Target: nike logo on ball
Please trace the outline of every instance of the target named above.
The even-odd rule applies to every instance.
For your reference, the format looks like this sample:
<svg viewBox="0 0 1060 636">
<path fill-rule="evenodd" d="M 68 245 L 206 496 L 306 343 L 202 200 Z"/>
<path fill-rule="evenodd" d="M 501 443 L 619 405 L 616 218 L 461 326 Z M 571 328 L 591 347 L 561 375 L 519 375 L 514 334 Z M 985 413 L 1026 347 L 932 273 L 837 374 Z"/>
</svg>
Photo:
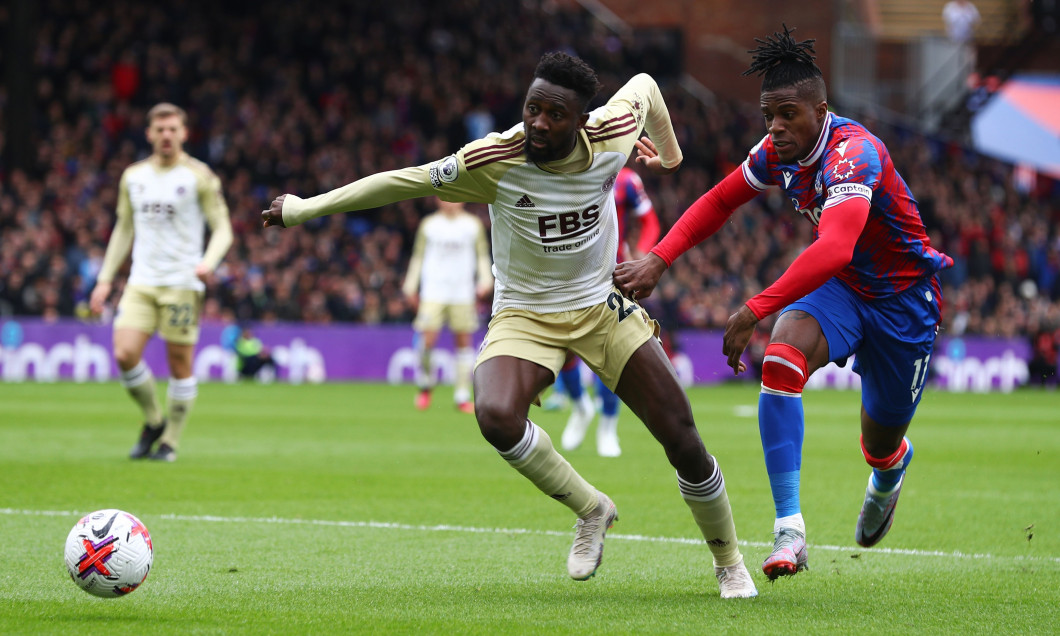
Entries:
<svg viewBox="0 0 1060 636">
<path fill-rule="evenodd" d="M 101 539 L 105 537 L 109 532 L 118 514 L 119 513 L 115 513 L 105 525 L 100 530 L 93 529 L 93 533 L 97 539 Z"/>
</svg>

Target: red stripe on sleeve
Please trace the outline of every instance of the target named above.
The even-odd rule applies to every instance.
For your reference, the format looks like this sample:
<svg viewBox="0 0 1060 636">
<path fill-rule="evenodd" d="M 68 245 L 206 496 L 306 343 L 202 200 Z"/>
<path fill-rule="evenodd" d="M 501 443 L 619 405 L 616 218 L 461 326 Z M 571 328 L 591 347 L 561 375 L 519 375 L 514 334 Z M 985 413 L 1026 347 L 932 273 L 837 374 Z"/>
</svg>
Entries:
<svg viewBox="0 0 1060 636">
<path fill-rule="evenodd" d="M 760 192 L 747 183 L 739 167 L 703 195 L 685 211 L 660 243 L 651 250 L 670 266 L 676 258 L 717 231 L 729 218 L 735 209 L 754 198 Z"/>
<path fill-rule="evenodd" d="M 869 201 L 862 197 L 854 197 L 827 209 L 822 213 L 818 227 L 819 238 L 800 254 L 792 263 L 781 277 L 768 288 L 745 303 L 758 319 L 762 319 L 819 287 L 850 263 L 856 243 L 867 222 L 870 206 Z"/>
</svg>

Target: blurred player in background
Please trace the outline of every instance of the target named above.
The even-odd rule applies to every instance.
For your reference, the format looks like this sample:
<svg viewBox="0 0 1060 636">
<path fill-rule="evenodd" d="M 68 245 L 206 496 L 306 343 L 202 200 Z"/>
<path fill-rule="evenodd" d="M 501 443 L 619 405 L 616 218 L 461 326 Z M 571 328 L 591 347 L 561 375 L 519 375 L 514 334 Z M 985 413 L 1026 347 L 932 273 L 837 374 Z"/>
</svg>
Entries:
<svg viewBox="0 0 1060 636">
<path fill-rule="evenodd" d="M 267 384 L 276 378 L 276 363 L 269 348 L 255 335 L 249 325 L 243 325 L 234 344 L 234 351 L 236 355 L 236 366 L 239 377 L 243 379 L 254 380 Z"/>
<path fill-rule="evenodd" d="M 632 168 L 627 165 L 620 170 L 614 188 L 618 227 L 619 249 L 616 262 L 642 257 L 653 247 L 659 236 L 660 228 L 658 219 L 651 201 L 646 192 L 642 180 Z M 572 411 L 561 438 L 561 446 L 566 450 L 573 450 L 580 446 L 595 414 L 595 405 L 582 386 L 579 361 L 572 357 L 560 372 L 561 382 L 556 383 L 557 388 L 562 386 L 571 399 Z M 618 416 L 621 404 L 619 398 L 598 376 L 594 376 L 595 392 L 600 401 L 600 418 L 597 428 L 597 453 L 604 457 L 619 457 L 621 452 L 617 431 Z M 634 218 L 637 222 L 637 229 L 632 235 L 637 239 L 632 248 L 627 235 L 627 224 Z"/>
<path fill-rule="evenodd" d="M 430 164 L 372 175 L 308 200 L 289 194 L 278 196 L 262 214 L 264 226 L 292 226 L 326 214 L 369 209 L 410 198 L 434 195 L 447 200 L 484 202 L 490 205 L 495 276 L 494 313 L 473 375 L 475 411 L 481 433 L 506 462 L 547 495 L 577 515 L 575 539 L 568 557 L 568 574 L 576 580 L 588 580 L 601 563 L 605 533 L 618 516 L 612 499 L 592 486 L 556 451 L 548 434 L 527 418 L 530 406 L 554 380 L 569 351 L 575 353 L 615 391 L 660 442 L 676 471 L 680 490 L 712 553 L 722 598 L 750 597 L 758 594 L 740 553 L 721 468 L 704 447 L 694 423 L 689 402 L 655 333 L 655 323 L 633 299 L 621 296 L 611 282 L 618 245 L 613 186 L 634 146 L 644 167 L 660 175 L 675 172 L 683 158 L 658 86 L 648 74 L 636 75 L 602 107 L 585 112 L 600 87 L 595 72 L 584 61 L 559 52 L 542 56 L 524 102 L 522 124 L 465 145 L 457 153 Z M 652 140 L 638 139 L 644 131 Z"/>
<path fill-rule="evenodd" d="M 453 334 L 456 347 L 456 369 L 454 400 L 458 409 L 467 413 L 474 413 L 471 397 L 471 382 L 474 359 L 471 338 L 478 325 L 476 301 L 487 299 L 493 288 L 489 247 L 483 224 L 479 218 L 465 210 L 463 203 L 453 203 L 438 199 L 438 211 L 423 218 L 419 225 L 403 290 L 418 313 L 413 324 L 417 334 L 417 348 L 419 363 L 416 379 L 419 390 L 414 405 L 421 410 L 428 408 L 436 378 L 432 368 L 432 354 L 443 326 L 447 325 Z"/>
<path fill-rule="evenodd" d="M 192 373 L 193 353 L 199 334 L 199 318 L 207 279 L 222 260 L 234 238 L 219 179 L 206 165 L 183 152 L 183 144 L 187 137 L 187 116 L 182 108 L 162 102 L 148 111 L 147 138 L 153 148 L 149 158 L 130 165 L 123 173 L 119 185 L 116 221 L 96 284 L 90 296 L 90 309 L 101 314 L 112 290 L 112 281 L 132 249 L 132 264 L 128 280 L 119 304 L 113 330 L 113 354 L 120 371 L 120 381 L 143 412 L 144 426 L 129 457 L 174 461 L 184 427 L 197 395 L 197 382 Z M 153 374 L 142 359 L 143 349 L 156 331 L 165 342 L 170 376 L 165 415 L 160 407 Z M 209 225 L 212 234 L 204 252 L 205 224 Z"/>
<path fill-rule="evenodd" d="M 797 43 L 786 28 L 758 44 L 749 73 L 763 75 L 760 103 L 768 133 L 750 152 L 745 162 L 691 206 L 647 258 L 619 266 L 614 280 L 622 290 L 649 294 L 666 268 L 681 254 L 718 230 L 738 208 L 774 184 L 815 227 L 815 240 L 773 285 L 751 299 L 729 318 L 723 338 L 723 353 L 736 374 L 746 369 L 741 357 L 759 321 L 781 309 L 763 357 L 759 418 L 760 434 L 776 510 L 774 550 L 762 567 L 770 579 L 804 570 L 808 562 L 799 491 L 804 422 L 801 394 L 810 374 L 832 361 L 842 364 L 855 353 L 854 371 L 862 376 L 861 449 L 872 470 L 855 531 L 857 544 L 868 547 L 877 543 L 888 533 L 913 449 L 905 434 L 922 395 L 942 307 L 937 273 L 954 262 L 931 247 L 912 194 L 895 169 L 885 145 L 859 124 L 828 111 L 825 82 L 813 56 L 812 40 Z"/>
</svg>

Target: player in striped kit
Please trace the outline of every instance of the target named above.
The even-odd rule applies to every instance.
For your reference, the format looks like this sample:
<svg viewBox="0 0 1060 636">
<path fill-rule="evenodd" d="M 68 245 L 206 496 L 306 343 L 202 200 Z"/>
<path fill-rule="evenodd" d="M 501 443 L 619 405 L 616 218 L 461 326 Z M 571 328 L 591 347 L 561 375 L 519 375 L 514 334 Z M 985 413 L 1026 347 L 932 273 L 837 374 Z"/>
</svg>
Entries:
<svg viewBox="0 0 1060 636">
<path fill-rule="evenodd" d="M 613 501 L 586 481 L 554 448 L 549 435 L 527 418 L 530 404 L 551 384 L 570 350 L 576 354 L 636 413 L 662 445 L 677 474 L 679 488 L 712 553 L 722 598 L 752 597 L 758 593 L 742 561 L 721 469 L 704 447 L 694 424 L 689 403 L 655 334 L 656 324 L 633 299 L 620 295 L 611 282 L 618 245 L 613 189 L 617 175 L 635 146 L 646 168 L 663 175 L 678 169 L 682 155 L 658 86 L 648 74 L 636 75 L 601 108 L 585 112 L 599 88 L 595 72 L 581 60 L 562 53 L 548 53 L 540 59 L 523 105 L 523 123 L 466 145 L 454 154 L 431 164 L 375 174 L 308 200 L 289 194 L 278 197 L 262 214 L 264 226 L 292 226 L 326 214 L 369 209 L 404 199 L 434 195 L 446 200 L 487 202 L 490 206 L 495 283 L 493 315 L 474 373 L 475 412 L 482 435 L 510 465 L 550 497 L 571 509 L 577 516 L 575 540 L 568 557 L 568 574 L 577 581 L 591 578 L 601 563 L 605 533 L 618 515 Z M 639 140 L 644 131 L 652 140 Z"/>
<path fill-rule="evenodd" d="M 815 226 L 815 240 L 774 284 L 751 299 L 729 318 L 723 338 L 723 353 L 736 374 L 746 368 L 740 359 L 759 320 L 781 309 L 764 355 L 758 425 L 776 511 L 774 550 L 762 565 L 770 580 L 806 569 L 808 558 L 799 492 L 804 421 L 801 394 L 809 375 L 832 360 L 844 365 L 849 355 L 856 354 L 853 370 L 862 376 L 861 451 L 872 469 L 854 535 L 859 545 L 872 547 L 888 533 L 913 449 L 905 434 L 922 395 L 941 312 L 941 296 L 937 273 L 954 262 L 931 247 L 912 194 L 894 166 L 885 145 L 859 124 L 829 112 L 823 75 L 814 62 L 812 40 L 796 42 L 785 25 L 783 32 L 761 41 L 749 72 L 763 75 L 760 102 L 768 133 L 750 152 L 745 162 L 691 206 L 647 258 L 619 266 L 614 279 L 619 288 L 649 294 L 673 259 L 718 230 L 736 209 L 770 186 L 779 186 L 798 212 Z"/>
<path fill-rule="evenodd" d="M 205 164 L 182 151 L 187 135 L 185 111 L 170 103 L 160 103 L 148 111 L 147 137 L 152 146 L 151 156 L 126 168 L 119 183 L 116 223 L 89 303 L 93 312 L 100 313 L 110 295 L 115 274 L 132 250 L 132 268 L 114 320 L 113 353 L 120 370 L 120 381 L 143 412 L 145 423 L 129 457 L 174 461 L 186 422 L 197 395 L 197 381 L 191 372 L 206 279 L 220 263 L 234 239 L 219 179 Z M 165 342 L 170 375 L 166 414 L 162 413 L 152 372 L 142 359 L 143 349 L 155 331 Z M 208 224 L 212 234 L 204 252 L 204 225 Z"/>
<path fill-rule="evenodd" d="M 475 300 L 487 298 L 493 287 L 488 243 L 482 222 L 461 204 L 438 200 L 438 211 L 423 218 L 419 225 L 403 291 L 417 309 L 414 327 L 418 333 L 417 344 L 420 364 L 416 379 L 419 390 L 415 403 L 419 410 L 428 409 L 435 381 L 431 359 L 441 328 L 446 325 L 452 331 L 456 347 L 456 372 L 454 398 L 458 410 L 474 413 L 471 401 L 471 376 L 474 354 L 471 344 L 472 333 L 479 327 Z"/>
</svg>

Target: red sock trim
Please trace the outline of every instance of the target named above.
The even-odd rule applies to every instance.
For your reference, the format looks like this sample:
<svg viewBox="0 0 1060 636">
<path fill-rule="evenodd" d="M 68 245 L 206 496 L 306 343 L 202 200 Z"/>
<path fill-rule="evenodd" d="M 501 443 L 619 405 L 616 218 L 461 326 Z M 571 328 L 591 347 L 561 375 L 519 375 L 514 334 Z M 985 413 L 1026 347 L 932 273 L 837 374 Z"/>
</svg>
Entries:
<svg viewBox="0 0 1060 636">
<path fill-rule="evenodd" d="M 865 448 L 863 436 L 859 438 L 862 451 L 867 463 L 874 468 L 881 470 L 887 470 L 894 467 L 904 456 L 908 449 L 907 439 L 903 439 L 898 449 L 891 455 L 883 459 L 872 457 Z"/>
<path fill-rule="evenodd" d="M 787 393 L 800 394 L 808 378 L 807 364 L 805 355 L 798 349 L 791 345 L 784 343 L 770 343 L 764 352 L 762 385 L 766 388 Z"/>
</svg>

